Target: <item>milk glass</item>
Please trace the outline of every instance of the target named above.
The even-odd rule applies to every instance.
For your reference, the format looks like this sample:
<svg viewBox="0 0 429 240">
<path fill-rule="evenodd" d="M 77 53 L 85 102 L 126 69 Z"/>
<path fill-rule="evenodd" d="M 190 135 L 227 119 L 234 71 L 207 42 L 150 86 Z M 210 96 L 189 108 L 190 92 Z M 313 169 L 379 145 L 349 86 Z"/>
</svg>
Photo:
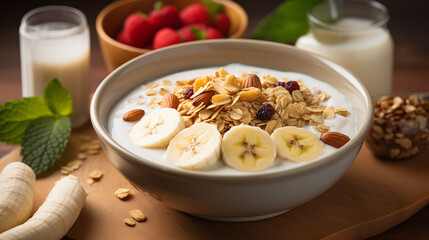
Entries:
<svg viewBox="0 0 429 240">
<path fill-rule="evenodd" d="M 336 5 L 333 9 L 328 0 L 309 11 L 308 18 L 310 25 L 310 32 L 298 39 L 296 46 L 319 54 L 347 68 L 357 76 L 366 86 L 373 97 L 378 97 L 382 95 L 390 95 L 392 86 L 393 56 L 393 42 L 390 34 L 386 26 L 389 16 L 387 9 L 380 3 L 373 1 L 339 0 L 335 0 Z"/>
<path fill-rule="evenodd" d="M 88 27 L 86 19 L 82 12 L 71 7 L 63 6 L 48 6 L 35 9 L 29 12 L 23 17 L 20 28 L 21 75 L 22 79 L 22 93 L 23 97 L 36 96 L 42 96 L 49 80 L 56 78 L 67 88 L 71 95 L 75 112 L 71 117 L 72 127 L 75 128 L 85 123 L 89 118 L 89 108 L 90 78 L 89 74 L 90 58 L 90 39 Z"/>
</svg>

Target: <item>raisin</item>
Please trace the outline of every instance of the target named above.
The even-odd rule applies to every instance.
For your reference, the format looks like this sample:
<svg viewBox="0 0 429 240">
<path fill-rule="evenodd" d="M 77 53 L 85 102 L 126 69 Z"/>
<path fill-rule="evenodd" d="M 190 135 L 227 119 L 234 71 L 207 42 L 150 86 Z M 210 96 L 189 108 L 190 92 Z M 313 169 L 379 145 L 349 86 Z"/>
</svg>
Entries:
<svg viewBox="0 0 429 240">
<path fill-rule="evenodd" d="M 194 94 L 193 87 L 191 87 L 189 88 L 183 92 L 184 99 L 190 99 L 190 97 Z"/>
<path fill-rule="evenodd" d="M 268 120 L 275 114 L 275 110 L 273 106 L 271 104 L 267 103 L 265 104 L 264 104 L 256 111 L 256 115 L 258 119 L 264 121 L 264 120 Z"/>
</svg>

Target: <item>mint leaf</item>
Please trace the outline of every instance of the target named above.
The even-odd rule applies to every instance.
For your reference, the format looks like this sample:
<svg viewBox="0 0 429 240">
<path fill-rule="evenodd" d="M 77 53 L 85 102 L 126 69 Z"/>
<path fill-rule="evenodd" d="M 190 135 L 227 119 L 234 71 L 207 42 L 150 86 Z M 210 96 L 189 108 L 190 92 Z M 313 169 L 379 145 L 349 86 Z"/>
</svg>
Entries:
<svg viewBox="0 0 429 240">
<path fill-rule="evenodd" d="M 307 13 L 316 5 L 322 2 L 321 0 L 288 0 L 280 5 L 271 13 L 259 23 L 252 34 L 252 38 L 257 39 L 286 43 L 293 43 L 301 36 L 307 33 L 309 28 L 309 25 L 307 21 Z"/>
<path fill-rule="evenodd" d="M 1 105 L 0 106 L 0 141 L 5 142 L 8 144 L 20 144 L 25 131 L 30 122 L 35 119 L 45 116 L 54 116 L 50 109 L 46 105 L 44 98 L 32 97 L 29 98 L 24 98 L 20 100 L 11 100 Z"/>
<path fill-rule="evenodd" d="M 72 102 L 71 96 L 70 95 L 66 88 L 62 86 L 60 82 L 56 79 L 52 79 L 48 84 L 44 92 L 44 98 L 47 104 L 47 105 L 52 112 L 61 116 L 67 116 L 73 113 Z"/>
<path fill-rule="evenodd" d="M 68 142 L 71 130 L 70 117 L 63 116 L 58 118 L 54 117 L 42 117 L 31 122 L 26 130 L 22 143 L 21 155 L 24 157 L 22 161 L 31 167 L 37 175 L 38 175 L 45 171 L 54 165 L 56 161 L 60 158 L 65 149 Z"/>
</svg>

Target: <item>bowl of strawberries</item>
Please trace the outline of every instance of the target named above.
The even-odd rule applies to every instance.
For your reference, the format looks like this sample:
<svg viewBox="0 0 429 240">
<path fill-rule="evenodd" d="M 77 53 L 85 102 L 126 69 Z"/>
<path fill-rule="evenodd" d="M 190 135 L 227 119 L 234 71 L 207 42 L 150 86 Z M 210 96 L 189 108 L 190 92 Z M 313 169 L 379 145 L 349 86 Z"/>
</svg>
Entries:
<svg viewBox="0 0 429 240">
<path fill-rule="evenodd" d="M 106 66 L 109 72 L 131 59 L 147 52 L 176 44 L 194 41 L 224 38 L 239 38 L 243 36 L 247 27 L 248 21 L 247 15 L 241 6 L 232 1 L 226 0 L 166 0 L 162 1 L 152 0 L 122 0 L 111 3 L 98 14 L 96 21 L 96 30 Z"/>
</svg>

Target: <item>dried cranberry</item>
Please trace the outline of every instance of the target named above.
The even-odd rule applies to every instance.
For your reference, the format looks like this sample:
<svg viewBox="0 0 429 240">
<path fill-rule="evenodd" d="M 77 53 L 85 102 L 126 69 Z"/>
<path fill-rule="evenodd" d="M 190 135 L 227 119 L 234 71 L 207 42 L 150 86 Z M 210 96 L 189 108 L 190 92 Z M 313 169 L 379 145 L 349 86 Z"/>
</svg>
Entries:
<svg viewBox="0 0 429 240">
<path fill-rule="evenodd" d="M 184 99 L 190 99 L 190 97 L 194 94 L 193 87 L 191 87 L 189 88 L 183 92 Z"/>
<path fill-rule="evenodd" d="M 277 82 L 276 84 L 277 86 L 281 86 L 283 87 L 291 93 L 295 90 L 299 90 L 300 88 L 298 82 L 294 81 L 290 81 L 286 82 L 282 81 L 283 82 Z"/>
<path fill-rule="evenodd" d="M 265 121 L 263 120 L 268 120 L 275 114 L 275 110 L 273 106 L 271 104 L 267 103 L 265 104 L 263 104 L 256 112 L 256 117 L 260 120 Z"/>
<path fill-rule="evenodd" d="M 276 86 L 280 86 L 286 88 L 286 82 L 282 81 L 278 81 L 276 84 Z"/>
</svg>

